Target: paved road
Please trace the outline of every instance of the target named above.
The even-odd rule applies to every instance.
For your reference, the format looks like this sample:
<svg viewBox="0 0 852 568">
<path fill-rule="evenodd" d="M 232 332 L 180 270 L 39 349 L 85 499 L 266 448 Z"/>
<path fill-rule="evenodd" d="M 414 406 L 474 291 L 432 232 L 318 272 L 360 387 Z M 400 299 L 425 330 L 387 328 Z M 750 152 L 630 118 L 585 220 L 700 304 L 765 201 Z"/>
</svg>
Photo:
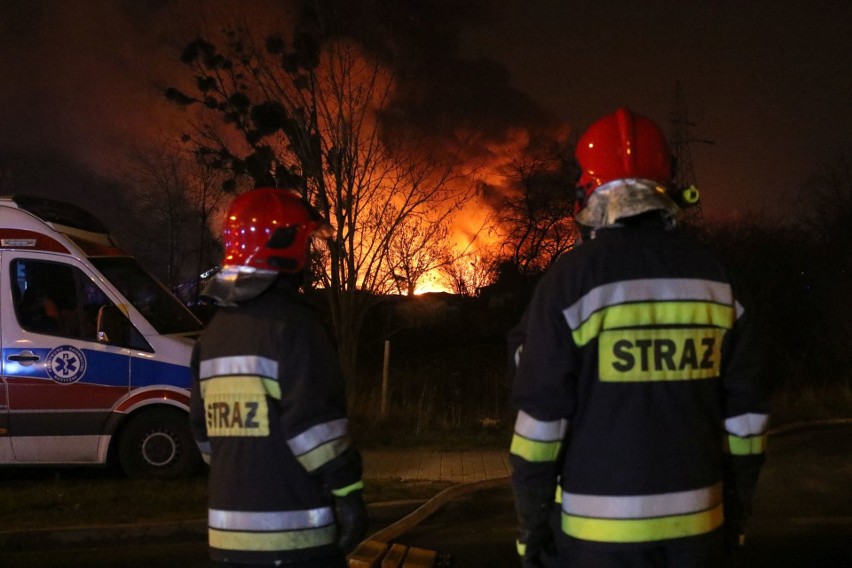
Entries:
<svg viewBox="0 0 852 568">
<path fill-rule="evenodd" d="M 415 453 L 402 451 L 363 451 L 364 473 L 365 479 L 383 479 L 445 481 L 464 483 L 508 476 L 510 472 L 507 450 L 470 452 L 454 451 L 450 452 L 428 451 Z"/>
<path fill-rule="evenodd" d="M 769 449 L 769 458 L 758 489 L 750 532 L 750 545 L 740 565 L 754 568 L 852 568 L 852 447 L 852 425 L 799 430 L 771 437 Z M 449 503 L 414 528 L 394 538 L 396 542 L 435 550 L 452 557 L 452 568 L 514 566 L 514 517 L 510 491 L 504 487 L 465 494 Z M 205 536 L 202 530 L 177 534 L 151 532 L 147 537 L 130 542 L 103 541 L 95 546 L 32 547 L 16 552 L 7 547 L 0 551 L 0 566 L 7 568 L 39 566 L 52 567 L 170 567 L 191 568 L 207 566 Z M 365 459 L 367 478 L 393 478 L 411 480 L 438 478 L 453 481 L 469 481 L 485 477 L 503 477 L 509 472 L 503 451 L 473 457 L 469 454 L 428 452 L 417 456 L 397 452 L 367 453 Z M 377 529 L 392 523 L 412 510 L 403 506 L 378 512 Z"/>
<path fill-rule="evenodd" d="M 395 541 L 408 545 L 436 550 L 449 557 L 452 568 L 513 567 L 515 528 L 511 491 L 507 488 L 489 490 L 466 496 L 451 503 L 410 531 L 398 537 Z M 731 563 L 731 568 L 852 568 L 852 523 L 827 520 L 801 525 L 782 519 L 770 522 L 765 518 L 751 525 L 748 546 L 737 560 Z"/>
<path fill-rule="evenodd" d="M 753 516 L 749 528 L 749 544 L 732 566 L 754 568 L 852 568 L 852 433 L 852 425 L 803 429 L 771 437 L 767 463 L 758 487 Z M 403 544 L 434 549 L 450 556 L 453 568 L 497 566 L 513 566 L 515 527 L 511 491 L 506 487 L 469 494 L 455 501 L 395 540 Z"/>
</svg>

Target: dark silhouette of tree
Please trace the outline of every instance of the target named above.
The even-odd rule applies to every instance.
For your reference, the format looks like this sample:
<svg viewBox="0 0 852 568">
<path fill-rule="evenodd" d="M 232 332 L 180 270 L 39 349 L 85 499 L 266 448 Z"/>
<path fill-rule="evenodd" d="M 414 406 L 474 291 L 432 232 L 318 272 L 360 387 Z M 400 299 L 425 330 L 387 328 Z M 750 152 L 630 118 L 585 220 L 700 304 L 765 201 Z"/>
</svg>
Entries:
<svg viewBox="0 0 852 568">
<path fill-rule="evenodd" d="M 213 235 L 212 218 L 222 207 L 227 196 L 222 189 L 222 174 L 198 162 L 195 157 L 177 144 L 166 140 L 143 149 L 137 148 L 129 152 L 126 170 L 126 179 L 146 226 L 147 238 L 140 244 L 149 256 L 162 258 L 161 264 L 165 265 L 164 282 L 176 292 L 180 286 L 189 285 L 189 290 L 180 290 L 182 299 L 193 303 L 198 301 L 199 275 L 218 263 L 218 241 Z"/>
<path fill-rule="evenodd" d="M 530 274 L 541 273 L 554 262 L 559 255 L 571 249 L 576 244 L 577 232 L 573 219 L 577 172 L 569 146 L 565 142 L 547 144 L 524 155 L 514 158 L 503 173 L 511 182 L 511 193 L 505 196 L 499 208 L 498 220 L 503 234 L 503 252 L 507 259 L 514 264 L 521 273 Z"/>
<path fill-rule="evenodd" d="M 483 288 L 494 283 L 497 275 L 497 259 L 492 255 L 469 254 L 464 255 L 441 267 L 441 272 L 447 285 L 455 294 L 467 296 L 478 296 Z"/>
<path fill-rule="evenodd" d="M 386 258 L 398 292 L 412 296 L 425 275 L 448 264 L 454 256 L 448 238 L 449 230 L 446 222 L 432 222 L 413 216 L 397 230 L 389 242 Z"/>
<path fill-rule="evenodd" d="M 259 39 L 243 27 L 227 27 L 218 45 L 202 37 L 188 44 L 181 57 L 194 76 L 195 89 L 192 94 L 170 87 L 165 95 L 175 103 L 205 110 L 188 137 L 203 163 L 230 174 L 224 188 L 234 191 L 243 179 L 250 178 L 253 186 L 274 186 L 295 188 L 328 218 L 337 232 L 317 249 L 318 262 L 314 265 L 320 286 L 327 289 L 330 313 L 345 374 L 352 375 L 356 368 L 358 339 L 367 310 L 395 285 L 399 261 L 392 255 L 405 233 L 421 223 L 442 224 L 469 196 L 452 184 L 459 178 L 453 168 L 435 158 L 416 137 L 386 140 L 380 117 L 393 98 L 393 78 L 390 70 L 364 52 L 355 41 L 335 36 L 334 14 L 305 10 L 290 37 L 278 32 Z M 426 232 L 416 241 L 422 253 L 444 236 L 440 231 Z M 404 276 L 414 282 L 414 273 Z"/>
<path fill-rule="evenodd" d="M 852 149 L 848 146 L 839 150 L 830 160 L 819 166 L 817 170 L 801 187 L 796 208 L 796 221 L 802 235 L 802 241 L 808 243 L 810 248 L 806 261 L 801 263 L 798 276 L 806 282 L 809 301 L 807 305 L 813 316 L 803 341 L 809 348 L 810 361 L 820 368 L 811 378 L 812 384 L 827 383 L 840 384 L 849 387 L 848 369 L 852 366 L 852 318 L 848 317 L 852 310 L 852 191 Z"/>
</svg>

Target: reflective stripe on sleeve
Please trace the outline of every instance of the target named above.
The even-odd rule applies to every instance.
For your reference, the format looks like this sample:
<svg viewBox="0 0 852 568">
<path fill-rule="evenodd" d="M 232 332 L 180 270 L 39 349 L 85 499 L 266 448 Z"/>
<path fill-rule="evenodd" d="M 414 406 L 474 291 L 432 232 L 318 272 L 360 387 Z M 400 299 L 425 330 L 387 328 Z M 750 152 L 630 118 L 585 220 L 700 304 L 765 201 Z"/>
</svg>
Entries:
<svg viewBox="0 0 852 568">
<path fill-rule="evenodd" d="M 740 456 L 749 455 L 759 455 L 765 453 L 767 444 L 767 437 L 765 434 L 756 436 L 742 437 L 731 435 L 725 436 L 724 450 L 727 454 Z"/>
<path fill-rule="evenodd" d="M 342 418 L 316 425 L 302 433 L 288 440 L 287 443 L 294 455 L 307 471 L 314 471 L 343 453 L 350 445 L 348 434 L 348 419 Z"/>
<path fill-rule="evenodd" d="M 211 547 L 224 550 L 260 551 L 293 550 L 316 547 L 332 544 L 335 540 L 336 534 L 333 511 L 328 506 L 309 510 L 273 512 L 260 512 L 209 510 L 209 543 Z"/>
<path fill-rule="evenodd" d="M 562 528 L 567 535 L 584 540 L 603 542 L 644 542 L 692 536 L 712 531 L 722 524 L 722 484 L 715 485 L 695 490 L 642 496 L 613 496 L 581 495 L 564 492 L 562 507 Z"/>
<path fill-rule="evenodd" d="M 211 443 L 209 440 L 202 442 L 196 442 L 200 452 L 208 454 L 212 453 L 212 445 Z"/>
<path fill-rule="evenodd" d="M 363 481 L 359 481 L 344 487 L 332 490 L 332 494 L 337 497 L 344 497 L 355 491 L 364 489 L 364 485 Z"/>
<path fill-rule="evenodd" d="M 528 462 L 550 462 L 556 460 L 561 450 L 561 442 L 538 442 L 526 439 L 515 434 L 512 439 L 510 450 L 510 454 L 518 456 Z"/>
<path fill-rule="evenodd" d="M 210 463 L 212 452 L 212 445 L 209 440 L 202 442 L 195 441 L 201 454 L 203 460 L 208 466 Z"/>
<path fill-rule="evenodd" d="M 561 449 L 562 441 L 567 431 L 568 422 L 564 419 L 552 421 L 538 421 L 523 411 L 519 411 L 515 425 L 515 429 L 510 448 L 510 453 L 530 462 L 544 462 L 556 460 Z"/>
<path fill-rule="evenodd" d="M 538 421 L 522 410 L 518 412 L 514 429 L 515 433 L 531 440 L 542 441 L 561 441 L 566 434 L 568 422 L 564 419 L 560 419 L 552 421 Z"/>
<path fill-rule="evenodd" d="M 724 423 L 726 431 L 733 435 L 743 437 L 751 436 L 765 433 L 768 428 L 769 418 L 768 414 L 749 413 L 727 418 Z"/>
<path fill-rule="evenodd" d="M 756 413 L 747 413 L 725 419 L 724 423 L 725 429 L 729 434 L 725 436 L 723 447 L 725 452 L 731 455 L 758 455 L 766 452 L 767 438 L 766 432 L 768 428 L 769 420 L 768 414 Z"/>
</svg>

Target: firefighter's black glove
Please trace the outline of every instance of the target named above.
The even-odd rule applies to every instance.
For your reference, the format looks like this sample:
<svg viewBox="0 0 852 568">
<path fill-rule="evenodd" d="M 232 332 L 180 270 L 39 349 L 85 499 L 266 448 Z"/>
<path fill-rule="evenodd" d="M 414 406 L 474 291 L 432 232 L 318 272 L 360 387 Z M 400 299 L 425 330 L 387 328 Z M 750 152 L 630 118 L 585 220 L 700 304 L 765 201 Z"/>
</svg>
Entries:
<svg viewBox="0 0 852 568">
<path fill-rule="evenodd" d="M 728 554 L 737 554 L 744 547 L 746 542 L 745 521 L 740 519 L 726 518 L 724 524 L 725 547 Z"/>
<path fill-rule="evenodd" d="M 544 568 L 544 558 L 555 555 L 555 547 L 554 538 L 550 524 L 550 518 L 554 504 L 554 491 L 548 490 L 533 490 L 526 488 L 515 487 L 515 499 L 519 522 L 518 550 L 522 568 Z"/>
<path fill-rule="evenodd" d="M 725 547 L 728 554 L 735 554 L 745 546 L 746 539 L 745 528 L 748 515 L 748 507 L 743 504 L 743 500 L 740 496 L 733 488 L 733 483 L 725 484 L 724 499 L 724 531 Z"/>
<path fill-rule="evenodd" d="M 361 489 L 340 497 L 335 497 L 335 505 L 338 527 L 338 533 L 337 546 L 347 555 L 365 538 L 368 527 L 368 515 Z"/>
</svg>

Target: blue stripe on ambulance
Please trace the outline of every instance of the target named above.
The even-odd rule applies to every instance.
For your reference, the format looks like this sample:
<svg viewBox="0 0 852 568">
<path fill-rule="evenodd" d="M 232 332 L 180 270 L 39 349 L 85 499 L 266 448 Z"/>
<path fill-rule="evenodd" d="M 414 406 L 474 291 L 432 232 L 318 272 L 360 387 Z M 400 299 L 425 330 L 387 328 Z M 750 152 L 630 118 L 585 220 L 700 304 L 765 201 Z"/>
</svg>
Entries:
<svg viewBox="0 0 852 568">
<path fill-rule="evenodd" d="M 111 386 L 127 387 L 129 382 L 128 375 L 128 354 L 123 354 L 85 349 L 81 349 L 86 359 L 86 369 L 84 375 L 79 379 L 81 383 Z M 7 378 L 19 377 L 51 379 L 44 363 L 52 349 L 36 348 L 28 348 L 33 354 L 39 358 L 37 362 L 28 366 L 9 360 L 9 355 L 18 355 L 23 350 L 19 347 L 2 349 L 2 355 L 4 362 L 4 373 Z"/>
<path fill-rule="evenodd" d="M 148 359 L 133 357 L 131 363 L 131 373 L 134 387 L 141 387 L 157 385 L 168 385 L 180 388 L 190 389 L 191 374 L 190 369 L 187 365 L 181 365 Z"/>
<path fill-rule="evenodd" d="M 86 370 L 79 382 L 89 384 L 124 387 L 128 385 L 128 357 L 130 367 L 129 371 L 134 388 L 156 385 L 170 385 L 180 388 L 190 389 L 190 370 L 188 366 L 129 356 L 125 354 L 85 349 L 81 349 L 86 358 Z M 43 363 L 52 349 L 36 348 L 27 349 L 40 359 L 37 362 L 28 366 L 9 360 L 9 356 L 20 354 L 22 350 L 20 347 L 2 349 L 2 356 L 5 363 L 5 374 L 6 378 L 21 377 L 42 379 L 51 379 Z"/>
</svg>

